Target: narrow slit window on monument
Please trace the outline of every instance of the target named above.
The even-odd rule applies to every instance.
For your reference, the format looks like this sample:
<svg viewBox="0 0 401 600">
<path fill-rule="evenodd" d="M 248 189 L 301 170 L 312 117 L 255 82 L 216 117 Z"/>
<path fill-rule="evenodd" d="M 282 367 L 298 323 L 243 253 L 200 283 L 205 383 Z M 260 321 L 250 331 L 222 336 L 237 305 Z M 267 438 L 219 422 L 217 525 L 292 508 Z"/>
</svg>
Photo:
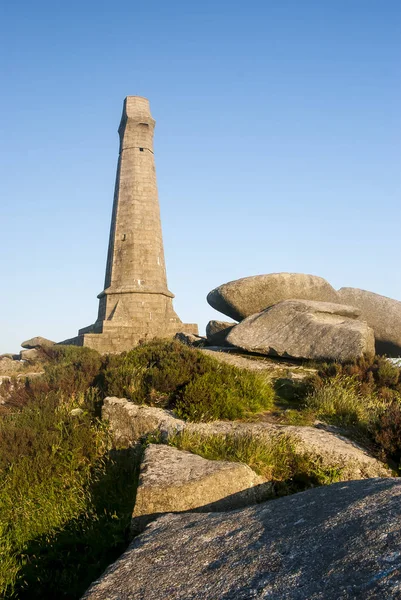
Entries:
<svg viewBox="0 0 401 600">
<path fill-rule="evenodd" d="M 139 149 L 142 153 L 144 150 L 144 148 L 140 147 Z"/>
</svg>

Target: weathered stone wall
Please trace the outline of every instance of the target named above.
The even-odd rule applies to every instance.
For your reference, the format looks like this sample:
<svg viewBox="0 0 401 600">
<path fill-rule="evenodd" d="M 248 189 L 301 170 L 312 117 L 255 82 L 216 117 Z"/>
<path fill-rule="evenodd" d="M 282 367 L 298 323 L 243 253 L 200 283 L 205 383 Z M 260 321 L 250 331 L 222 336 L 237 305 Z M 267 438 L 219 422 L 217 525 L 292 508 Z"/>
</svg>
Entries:
<svg viewBox="0 0 401 600">
<path fill-rule="evenodd" d="M 94 349 L 101 353 L 116 353 L 129 350 L 136 346 L 140 341 L 147 341 L 156 338 L 170 338 L 179 332 L 190 333 L 197 332 L 198 328 L 196 324 L 188 324 L 180 323 L 167 326 L 160 326 L 153 329 L 147 328 L 146 323 L 141 327 L 134 328 L 130 327 L 110 327 L 101 333 L 85 333 L 64 341 L 60 343 L 67 345 L 71 345 L 86 346 Z"/>
</svg>

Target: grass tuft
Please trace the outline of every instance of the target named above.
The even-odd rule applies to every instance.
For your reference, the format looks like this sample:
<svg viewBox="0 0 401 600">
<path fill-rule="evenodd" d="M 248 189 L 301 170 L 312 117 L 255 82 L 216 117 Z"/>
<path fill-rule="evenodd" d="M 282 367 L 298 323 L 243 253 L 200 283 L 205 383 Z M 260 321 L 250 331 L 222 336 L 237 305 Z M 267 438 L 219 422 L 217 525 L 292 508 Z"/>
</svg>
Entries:
<svg viewBox="0 0 401 600">
<path fill-rule="evenodd" d="M 230 434 L 226 435 L 218 434 L 207 435 L 186 431 L 168 436 L 167 443 L 179 449 L 188 451 L 210 460 L 226 460 L 246 464 L 267 481 L 271 481 L 273 485 L 269 497 L 275 497 L 297 492 L 318 485 L 333 483 L 341 479 L 342 469 L 323 464 L 321 459 L 300 449 L 296 436 L 283 432 L 271 433 L 269 437 L 249 434 Z"/>
</svg>

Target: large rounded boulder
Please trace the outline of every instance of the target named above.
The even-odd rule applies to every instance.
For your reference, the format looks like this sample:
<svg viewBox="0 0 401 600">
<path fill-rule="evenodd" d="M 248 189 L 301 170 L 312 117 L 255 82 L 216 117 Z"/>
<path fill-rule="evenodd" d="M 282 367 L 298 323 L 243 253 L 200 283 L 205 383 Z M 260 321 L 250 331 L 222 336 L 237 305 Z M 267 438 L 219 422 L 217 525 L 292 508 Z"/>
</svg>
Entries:
<svg viewBox="0 0 401 600">
<path fill-rule="evenodd" d="M 389 356 L 396 357 L 401 356 L 401 302 L 375 293 L 356 288 L 343 287 L 338 292 L 340 302 L 354 306 L 360 310 L 362 318 L 366 320 L 368 324 L 374 331 L 376 342 L 376 352 L 379 354 L 385 354 Z"/>
<path fill-rule="evenodd" d="M 212 290 L 207 297 L 207 301 L 213 308 L 237 321 L 240 321 L 251 315 L 258 313 L 283 300 L 296 299 L 329 302 L 339 302 L 337 292 L 325 279 L 313 275 L 298 273 L 274 273 L 247 277 L 226 283 Z"/>
</svg>

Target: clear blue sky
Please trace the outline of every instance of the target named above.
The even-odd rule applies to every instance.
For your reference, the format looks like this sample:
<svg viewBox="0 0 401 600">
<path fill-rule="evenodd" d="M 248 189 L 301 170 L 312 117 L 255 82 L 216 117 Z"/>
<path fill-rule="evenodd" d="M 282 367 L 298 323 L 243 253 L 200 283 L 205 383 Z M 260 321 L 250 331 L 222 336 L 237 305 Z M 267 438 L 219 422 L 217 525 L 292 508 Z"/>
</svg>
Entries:
<svg viewBox="0 0 401 600">
<path fill-rule="evenodd" d="M 61 341 L 94 321 L 103 284 L 118 146 L 117 128 L 125 95 L 148 96 L 156 125 L 155 150 L 169 286 L 176 295 L 175 307 L 182 320 L 199 323 L 201 331 L 210 318 L 220 318 L 206 303 L 205 296 L 217 284 L 248 275 L 284 271 L 313 273 L 327 278 L 335 287 L 356 286 L 401 299 L 400 259 L 401 3 L 397 0 L 201 0 L 160 0 L 107 2 L 99 0 L 61 2 L 16 0 L 2 3 L 0 18 L 2 89 L 0 96 L 1 156 L 0 351 L 17 351 L 22 340 L 37 334 Z"/>
</svg>

